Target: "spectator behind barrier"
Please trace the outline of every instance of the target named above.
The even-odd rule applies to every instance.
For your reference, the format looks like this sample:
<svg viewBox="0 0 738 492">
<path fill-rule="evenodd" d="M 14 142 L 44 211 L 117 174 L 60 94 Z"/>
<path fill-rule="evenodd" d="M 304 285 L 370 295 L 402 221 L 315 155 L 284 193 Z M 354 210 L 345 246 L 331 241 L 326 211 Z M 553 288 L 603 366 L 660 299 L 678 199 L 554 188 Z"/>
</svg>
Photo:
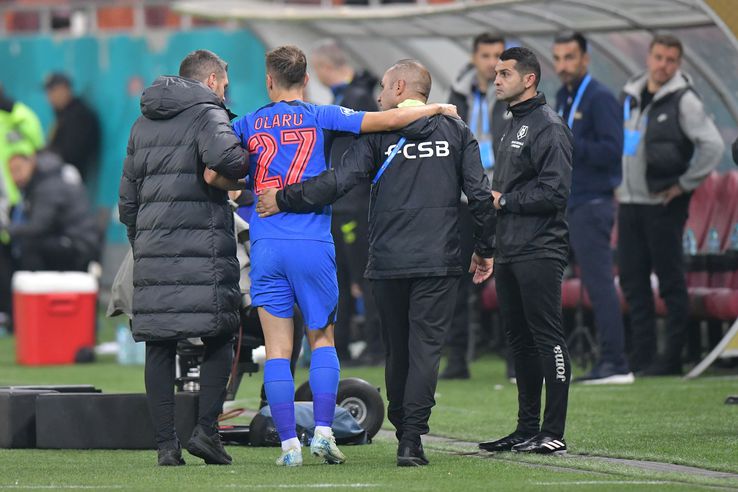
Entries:
<svg viewBox="0 0 738 492">
<path fill-rule="evenodd" d="M 4 231 L 9 235 L 14 262 L 17 269 L 30 270 L 86 271 L 89 262 L 95 258 L 100 239 L 79 174 L 73 166 L 64 164 L 58 156 L 49 152 L 36 153 L 28 142 L 15 145 L 10 151 L 9 170 L 12 178 L 22 195 L 22 199 L 13 209 L 9 226 Z"/>
</svg>

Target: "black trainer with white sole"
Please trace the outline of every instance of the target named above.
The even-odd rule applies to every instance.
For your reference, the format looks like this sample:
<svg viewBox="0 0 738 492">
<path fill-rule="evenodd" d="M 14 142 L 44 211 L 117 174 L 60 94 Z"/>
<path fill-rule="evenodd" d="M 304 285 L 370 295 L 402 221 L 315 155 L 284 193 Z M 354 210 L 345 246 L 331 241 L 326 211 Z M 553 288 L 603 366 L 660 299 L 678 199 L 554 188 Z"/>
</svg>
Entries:
<svg viewBox="0 0 738 492">
<path fill-rule="evenodd" d="M 513 447 L 526 441 L 533 437 L 531 434 L 522 434 L 517 431 L 509 435 L 500 439 L 491 441 L 487 441 L 479 443 L 478 447 L 482 450 L 490 452 L 502 452 L 511 451 Z"/>
<path fill-rule="evenodd" d="M 512 451 L 516 452 L 520 452 L 540 454 L 566 454 L 567 450 L 566 442 L 562 439 L 556 439 L 554 438 L 540 434 L 520 444 L 513 446 Z"/>
</svg>

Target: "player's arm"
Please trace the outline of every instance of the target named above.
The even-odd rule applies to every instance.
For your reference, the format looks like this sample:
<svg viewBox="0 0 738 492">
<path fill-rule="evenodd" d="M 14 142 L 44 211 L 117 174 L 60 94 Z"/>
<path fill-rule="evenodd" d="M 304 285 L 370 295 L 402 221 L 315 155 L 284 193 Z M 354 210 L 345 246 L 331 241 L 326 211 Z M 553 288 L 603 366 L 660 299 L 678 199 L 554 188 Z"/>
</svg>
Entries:
<svg viewBox="0 0 738 492">
<path fill-rule="evenodd" d="M 228 179 L 209 168 L 205 167 L 203 175 L 204 180 L 208 185 L 226 191 L 234 191 L 246 189 L 246 183 L 245 179 L 234 180 Z"/>
<path fill-rule="evenodd" d="M 366 112 L 361 123 L 361 133 L 367 133 L 389 131 L 400 129 L 421 118 L 441 114 L 458 117 L 455 106 L 450 104 L 442 104 L 436 103 L 421 106 L 400 108 L 396 108 L 385 111 L 377 112 Z"/>
<path fill-rule="evenodd" d="M 315 177 L 302 182 L 290 185 L 281 190 L 269 189 L 262 191 L 259 195 L 256 211 L 262 218 L 281 212 L 314 212 L 319 211 L 325 206 L 333 203 L 376 171 L 375 154 L 376 145 L 372 136 L 365 136 L 355 140 L 345 153 L 339 166 L 335 168 L 327 170 Z"/>
</svg>

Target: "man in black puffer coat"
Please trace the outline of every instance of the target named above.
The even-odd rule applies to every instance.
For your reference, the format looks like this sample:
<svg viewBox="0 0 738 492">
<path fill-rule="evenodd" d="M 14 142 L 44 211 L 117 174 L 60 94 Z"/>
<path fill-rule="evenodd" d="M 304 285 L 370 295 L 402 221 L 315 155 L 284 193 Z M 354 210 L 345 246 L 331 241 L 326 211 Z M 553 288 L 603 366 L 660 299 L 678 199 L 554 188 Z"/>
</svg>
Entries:
<svg viewBox="0 0 738 492">
<path fill-rule="evenodd" d="M 133 336 L 147 344 L 145 378 L 150 410 L 154 424 L 160 465 L 184 465 L 174 425 L 174 390 L 176 345 L 178 340 L 200 336 L 206 345 L 202 366 L 198 424 L 187 446 L 189 452 L 212 464 L 231 464 L 231 458 L 222 447 L 216 428 L 217 417 L 221 411 L 233 353 L 232 339 L 239 323 L 239 275 L 233 219 L 225 191 L 209 186 L 202 177 L 206 167 L 231 180 L 243 178 L 247 171 L 245 153 L 230 126 L 229 115 L 223 103 L 228 80 L 226 63 L 210 51 L 198 50 L 187 56 L 180 66 L 180 76 L 161 76 L 142 94 L 141 115 L 132 128 L 120 187 L 119 218 L 126 225 L 134 256 Z"/>
</svg>

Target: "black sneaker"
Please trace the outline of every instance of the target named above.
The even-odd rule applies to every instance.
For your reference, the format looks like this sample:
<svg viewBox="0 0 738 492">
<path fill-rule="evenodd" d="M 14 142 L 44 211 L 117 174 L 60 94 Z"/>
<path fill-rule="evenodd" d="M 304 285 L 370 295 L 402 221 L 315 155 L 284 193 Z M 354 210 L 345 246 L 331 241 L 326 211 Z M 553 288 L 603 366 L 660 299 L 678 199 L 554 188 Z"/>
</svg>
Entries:
<svg viewBox="0 0 738 492">
<path fill-rule="evenodd" d="M 185 461 L 182 457 L 181 450 L 181 446 L 176 448 L 164 448 L 158 449 L 158 466 L 178 466 L 185 465 Z"/>
<path fill-rule="evenodd" d="M 232 462 L 232 458 L 225 450 L 220 439 L 220 435 L 216 432 L 213 436 L 208 436 L 198 424 L 195 428 L 187 445 L 187 451 L 191 454 L 204 460 L 206 464 L 213 464 L 230 465 Z"/>
<path fill-rule="evenodd" d="M 562 439 L 557 439 L 539 434 L 538 435 L 520 444 L 513 446 L 512 451 L 516 452 L 520 452 L 540 454 L 566 454 L 567 450 L 566 442 Z"/>
<path fill-rule="evenodd" d="M 522 443 L 530 439 L 534 435 L 521 433 L 516 431 L 511 434 L 498 440 L 481 442 L 478 446 L 482 450 L 490 452 L 500 452 L 511 451 L 514 446 Z"/>
<path fill-rule="evenodd" d="M 449 355 L 445 369 L 440 373 L 439 378 L 444 380 L 463 379 L 470 379 L 470 374 L 467 362 L 464 356 L 453 354 Z"/>
<path fill-rule="evenodd" d="M 409 467 L 424 466 L 430 464 L 424 453 L 422 443 L 418 444 L 412 441 L 404 440 L 399 443 L 397 455 L 397 466 L 402 467 Z"/>
</svg>

